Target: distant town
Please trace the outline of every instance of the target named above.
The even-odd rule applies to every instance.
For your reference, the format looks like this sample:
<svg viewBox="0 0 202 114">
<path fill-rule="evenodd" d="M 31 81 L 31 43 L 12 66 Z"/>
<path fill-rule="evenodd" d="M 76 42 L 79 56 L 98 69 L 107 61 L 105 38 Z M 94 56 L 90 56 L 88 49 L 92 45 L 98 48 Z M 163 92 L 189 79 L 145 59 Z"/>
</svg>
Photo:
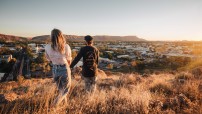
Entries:
<svg viewBox="0 0 202 114">
<path fill-rule="evenodd" d="M 99 68 L 105 71 L 116 72 L 133 72 L 145 74 L 146 73 L 152 73 L 156 71 L 176 71 L 192 61 L 202 57 L 202 42 L 180 41 L 176 42 L 148 41 L 95 41 L 94 46 L 98 48 L 100 52 Z M 7 42 L 2 40 L 0 43 L 0 77 L 1 81 L 12 80 L 17 80 L 17 76 L 23 76 L 24 78 L 41 77 L 39 78 L 51 77 L 51 65 L 47 61 L 44 54 L 45 51 L 45 47 L 48 42 L 30 41 L 11 41 Z M 67 41 L 72 50 L 72 57 L 75 57 L 79 51 L 81 47 L 85 45 L 84 41 Z M 82 61 L 81 61 L 75 66 L 78 67 L 82 66 Z"/>
</svg>

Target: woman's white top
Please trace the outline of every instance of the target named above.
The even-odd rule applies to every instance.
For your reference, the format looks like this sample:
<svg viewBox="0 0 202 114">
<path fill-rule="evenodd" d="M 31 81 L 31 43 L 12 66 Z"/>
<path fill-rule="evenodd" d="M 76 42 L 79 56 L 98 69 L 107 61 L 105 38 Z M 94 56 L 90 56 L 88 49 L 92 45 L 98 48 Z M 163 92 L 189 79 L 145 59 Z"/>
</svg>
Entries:
<svg viewBox="0 0 202 114">
<path fill-rule="evenodd" d="M 69 45 L 67 43 L 65 46 L 65 52 L 66 53 L 62 54 L 58 51 L 53 50 L 51 46 L 51 44 L 47 44 L 45 47 L 45 52 L 47 60 L 52 62 L 52 64 L 60 65 L 67 64 L 68 64 L 69 67 L 68 61 L 71 61 L 72 60 L 71 53 L 71 49 Z"/>
</svg>

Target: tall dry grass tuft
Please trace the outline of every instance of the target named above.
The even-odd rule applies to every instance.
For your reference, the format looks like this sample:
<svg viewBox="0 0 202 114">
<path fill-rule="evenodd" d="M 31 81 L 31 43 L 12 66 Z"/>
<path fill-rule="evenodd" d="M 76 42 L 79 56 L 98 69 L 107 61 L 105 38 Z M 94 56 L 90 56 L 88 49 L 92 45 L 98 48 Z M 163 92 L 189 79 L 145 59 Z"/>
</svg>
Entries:
<svg viewBox="0 0 202 114">
<path fill-rule="evenodd" d="M 51 83 L 46 83 L 42 84 L 38 83 L 37 85 L 29 86 L 19 86 L 18 88 L 14 88 L 13 91 L 13 92 L 18 93 L 22 91 L 21 88 L 26 90 L 22 90 L 27 92 L 23 93 L 25 94 L 17 94 L 16 100 L 6 101 L 7 102 L 3 107 L 1 110 L 1 113 L 47 113 L 47 112 L 49 109 L 50 105 L 53 101 L 53 99 L 57 92 L 56 93 L 55 87 L 56 86 Z M 27 89 L 28 88 L 30 89 Z"/>
<path fill-rule="evenodd" d="M 165 84 L 160 83 L 158 84 L 157 84 L 150 88 L 150 91 L 156 94 L 158 94 L 168 96 L 173 94 L 172 88 Z"/>
<path fill-rule="evenodd" d="M 180 70 L 182 70 L 189 71 L 190 69 L 194 69 L 198 67 L 202 67 L 202 58 L 197 58 L 199 59 L 196 59 L 191 62 L 185 66 L 179 69 Z"/>
<path fill-rule="evenodd" d="M 196 68 L 191 71 L 194 77 L 194 78 L 198 79 L 202 79 L 202 67 L 198 67 Z"/>
<path fill-rule="evenodd" d="M 0 102 L 0 113 L 21 113 L 26 114 L 30 113 L 37 114 L 53 114 L 57 113 L 62 114 L 71 113 L 86 114 L 97 113 L 108 113 L 112 114 L 119 113 L 130 113 L 143 114 L 154 113 L 152 114 L 161 113 L 197 113 L 195 114 L 201 113 L 202 101 L 202 80 L 197 78 L 193 75 L 189 73 L 170 74 L 162 73 L 157 75 L 153 74 L 147 77 L 143 77 L 137 74 L 113 74 L 106 76 L 99 76 L 97 82 L 97 88 L 95 92 L 89 93 L 84 90 L 84 83 L 77 75 L 72 81 L 72 88 L 69 95 L 67 95 L 68 101 L 67 103 L 63 102 L 56 108 L 52 107 L 52 104 L 57 95 L 56 85 L 52 83 L 52 79 L 38 79 L 24 80 L 20 85 L 16 82 L 0 83 Z M 180 80 L 184 80 L 183 84 L 179 79 Z"/>
<path fill-rule="evenodd" d="M 143 89 L 144 88 L 139 87 L 135 87 L 133 91 L 132 92 L 125 88 L 119 88 L 112 90 L 96 90 L 95 92 L 91 93 L 82 93 L 85 95 L 74 96 L 77 98 L 70 99 L 69 103 L 68 103 L 70 107 L 67 107 L 66 111 L 69 113 L 113 113 L 135 113 L 133 112 L 140 113 L 147 113 L 148 111 L 148 107 L 149 101 L 151 98 L 150 92 Z"/>
<path fill-rule="evenodd" d="M 21 85 L 24 81 L 24 77 L 22 76 L 18 76 L 17 79 L 18 84 Z"/>
</svg>

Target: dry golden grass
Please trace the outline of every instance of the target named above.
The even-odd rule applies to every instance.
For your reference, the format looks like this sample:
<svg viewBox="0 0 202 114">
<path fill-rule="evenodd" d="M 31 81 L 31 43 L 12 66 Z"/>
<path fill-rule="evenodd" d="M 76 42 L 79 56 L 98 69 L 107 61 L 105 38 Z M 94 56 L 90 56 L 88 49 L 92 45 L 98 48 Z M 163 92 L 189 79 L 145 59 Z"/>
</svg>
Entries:
<svg viewBox="0 0 202 114">
<path fill-rule="evenodd" d="M 194 78 L 193 74 L 185 73 L 180 73 L 175 75 L 171 74 L 161 73 L 157 75 L 153 74 L 148 77 L 143 77 L 137 74 L 112 74 L 108 76 L 99 76 L 97 82 L 97 89 L 92 93 L 86 93 L 84 89 L 84 83 L 79 81 L 80 77 L 76 76 L 72 81 L 72 90 L 71 94 L 67 96 L 68 98 L 68 103 L 63 102 L 56 108 L 50 108 L 53 102 L 56 97 L 57 93 L 54 82 L 53 84 L 51 79 L 37 79 L 25 80 L 21 82 L 12 82 L 0 83 L 0 113 L 5 114 L 13 113 L 16 114 L 31 114 L 29 113 L 38 114 L 56 114 L 54 113 L 63 114 L 69 113 L 72 114 L 95 113 L 112 114 L 119 113 L 128 114 L 132 113 L 143 114 L 154 113 L 152 114 L 160 113 L 164 113 L 168 114 L 175 113 L 191 113 L 198 114 L 202 113 L 202 80 Z"/>
</svg>

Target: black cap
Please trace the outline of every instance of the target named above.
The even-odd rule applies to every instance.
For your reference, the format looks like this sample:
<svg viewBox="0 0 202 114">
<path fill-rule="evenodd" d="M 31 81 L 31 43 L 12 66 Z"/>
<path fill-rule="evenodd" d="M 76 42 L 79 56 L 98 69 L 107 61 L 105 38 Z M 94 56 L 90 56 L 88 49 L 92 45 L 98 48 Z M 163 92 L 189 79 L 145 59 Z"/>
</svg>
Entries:
<svg viewBox="0 0 202 114">
<path fill-rule="evenodd" d="M 92 39 L 94 38 L 89 35 L 88 35 L 84 37 L 84 41 L 85 40 L 88 42 L 94 40 Z"/>
</svg>

